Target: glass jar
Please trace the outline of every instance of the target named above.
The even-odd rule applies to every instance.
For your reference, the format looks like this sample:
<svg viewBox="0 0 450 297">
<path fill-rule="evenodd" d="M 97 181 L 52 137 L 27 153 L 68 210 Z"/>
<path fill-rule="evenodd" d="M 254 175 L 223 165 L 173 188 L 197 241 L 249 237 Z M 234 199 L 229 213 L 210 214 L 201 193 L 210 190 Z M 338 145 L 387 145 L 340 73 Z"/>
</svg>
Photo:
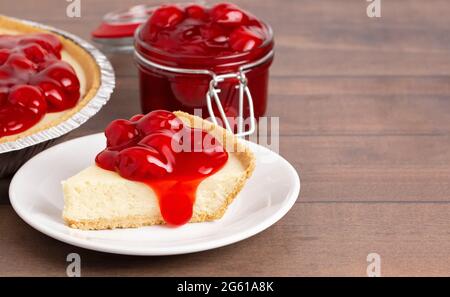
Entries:
<svg viewBox="0 0 450 297">
<path fill-rule="evenodd" d="M 139 72 L 141 108 L 144 113 L 154 110 L 163 109 L 172 111 L 179 110 L 198 114 L 201 109 L 201 116 L 215 121 L 215 116 L 220 115 L 227 125 L 227 121 L 224 117 L 244 120 L 250 118 L 254 121 L 266 113 L 268 94 L 269 69 L 273 61 L 274 49 L 273 33 L 271 27 L 262 21 L 268 37 L 262 45 L 249 51 L 226 56 L 212 57 L 176 54 L 165 51 L 151 46 L 144 41 L 141 35 L 143 24 L 135 31 L 135 55 Z M 226 127 L 236 132 L 244 134 L 243 127 L 238 128 Z M 249 133 L 253 130 L 250 123 Z"/>
</svg>

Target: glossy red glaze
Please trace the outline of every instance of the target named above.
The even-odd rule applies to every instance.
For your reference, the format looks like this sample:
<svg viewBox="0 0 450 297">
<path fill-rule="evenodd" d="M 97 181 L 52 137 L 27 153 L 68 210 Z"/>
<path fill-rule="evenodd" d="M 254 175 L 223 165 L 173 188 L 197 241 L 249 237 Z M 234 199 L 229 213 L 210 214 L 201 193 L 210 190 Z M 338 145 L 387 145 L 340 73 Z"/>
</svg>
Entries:
<svg viewBox="0 0 450 297">
<path fill-rule="evenodd" d="M 206 69 L 218 74 L 237 72 L 240 66 L 259 60 L 269 53 L 274 47 L 272 32 L 269 26 L 249 13 L 232 4 L 222 3 L 209 8 L 198 5 L 164 5 L 154 11 L 146 24 L 142 25 L 136 35 L 135 47 L 137 52 L 141 54 L 147 60 L 166 66 L 191 69 Z M 153 68 L 140 62 L 138 66 L 140 75 L 141 105 L 144 113 L 157 109 L 182 110 L 193 113 L 195 109 L 201 109 L 203 118 L 209 117 L 206 106 L 206 95 L 211 77 L 207 75 L 197 75 L 175 73 Z M 254 68 L 247 73 L 248 83 L 254 101 L 255 117 L 263 116 L 266 110 L 267 102 L 268 74 L 272 59 Z M 220 97 L 227 116 L 233 117 L 237 116 L 239 93 L 236 87 L 237 80 L 226 80 L 219 86 L 221 90 Z M 244 108 L 244 118 L 249 115 L 248 108 Z"/>
<path fill-rule="evenodd" d="M 75 106 L 80 96 L 80 83 L 72 67 L 61 59 L 62 44 L 56 36 L 49 34 L 29 34 L 27 35 L 0 35 L 0 137 L 16 134 L 25 131 L 40 121 L 47 112 L 56 112 L 65 110 Z"/>
<path fill-rule="evenodd" d="M 171 112 L 160 110 L 144 115 L 137 115 L 128 120 L 115 120 L 106 128 L 107 148 L 97 155 L 96 164 L 103 169 L 117 172 L 123 177 L 130 180 L 142 182 L 151 187 L 158 197 L 162 216 L 167 223 L 173 225 L 181 225 L 186 223 L 191 219 L 198 185 L 207 177 L 213 174 L 222 168 L 228 160 L 228 154 L 217 140 L 204 131 L 187 127 Z"/>
</svg>

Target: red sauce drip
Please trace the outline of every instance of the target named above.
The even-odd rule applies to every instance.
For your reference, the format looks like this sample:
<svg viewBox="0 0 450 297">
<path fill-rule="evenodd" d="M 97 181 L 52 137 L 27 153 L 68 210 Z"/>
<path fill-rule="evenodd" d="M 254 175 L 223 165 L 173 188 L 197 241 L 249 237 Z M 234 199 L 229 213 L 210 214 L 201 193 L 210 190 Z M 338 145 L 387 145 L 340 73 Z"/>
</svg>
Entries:
<svg viewBox="0 0 450 297">
<path fill-rule="evenodd" d="M 123 178 L 144 183 L 152 188 L 158 196 L 161 213 L 166 223 L 173 225 L 181 225 L 186 223 L 191 219 L 198 185 L 207 177 L 215 173 L 223 167 L 228 159 L 228 154 L 217 140 L 205 131 L 188 127 L 171 112 L 161 110 L 151 112 L 146 115 L 137 115 L 128 120 L 116 120 L 110 123 L 106 129 L 107 147 L 96 156 L 96 164 L 103 169 L 118 172 Z"/>
<path fill-rule="evenodd" d="M 194 4 L 183 7 L 175 5 L 164 5 L 155 10 L 141 31 L 141 37 L 144 42 L 151 46 L 166 52 L 182 55 L 215 57 L 250 51 L 261 46 L 268 37 L 267 29 L 258 19 L 233 4 L 222 3 L 209 8 Z"/>
<path fill-rule="evenodd" d="M 80 96 L 80 83 L 73 68 L 67 63 L 61 60 L 62 44 L 56 36 L 49 34 L 27 34 L 25 35 L 0 35 L 0 137 L 16 134 L 25 131 L 41 120 L 46 113 L 62 111 L 74 107 Z"/>
</svg>

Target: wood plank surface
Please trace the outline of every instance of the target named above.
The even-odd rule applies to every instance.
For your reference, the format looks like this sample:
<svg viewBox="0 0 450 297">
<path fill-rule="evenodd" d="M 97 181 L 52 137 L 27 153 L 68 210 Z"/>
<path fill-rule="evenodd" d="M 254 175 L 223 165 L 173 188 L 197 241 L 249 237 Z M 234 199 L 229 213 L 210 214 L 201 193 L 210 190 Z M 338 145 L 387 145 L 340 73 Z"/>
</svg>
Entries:
<svg viewBox="0 0 450 297">
<path fill-rule="evenodd" d="M 450 3 L 445 0 L 408 0 L 382 1 L 382 18 L 370 20 L 366 15 L 367 2 L 363 0 L 243 0 L 235 2 L 271 23 L 276 35 L 276 59 L 271 69 L 269 115 L 280 117 L 280 152 L 299 171 L 302 181 L 302 191 L 296 204 L 286 217 L 263 233 L 237 244 L 211 251 L 172 257 L 131 257 L 103 254 L 66 245 L 43 235 L 25 224 L 13 211 L 7 198 L 8 180 L 0 180 L 0 275 L 65 275 L 66 255 L 71 252 L 81 253 L 82 261 L 82 274 L 87 276 L 100 275 L 184 275 L 269 276 L 329 275 L 364 276 L 367 268 L 366 256 L 372 252 L 380 253 L 382 260 L 382 275 L 419 275 L 450 276 L 450 266 L 450 58 Z M 65 13 L 67 1 L 1 0 L 0 13 L 41 22 L 72 32 L 86 39 L 105 13 L 144 2 L 127 0 L 102 0 L 82 1 L 82 19 L 69 19 Z M 87 123 L 66 137 L 67 139 L 102 131 L 110 120 L 139 113 L 139 90 L 132 55 L 108 53 L 116 71 L 117 86 L 109 104 Z M 143 1 L 157 4 L 165 1 Z"/>
<path fill-rule="evenodd" d="M 448 266 L 446 261 L 450 247 L 448 236 L 450 229 L 448 222 L 449 204 L 391 203 L 301 203 L 294 206 L 286 217 L 274 226 L 258 235 L 240 243 L 210 251 L 186 255 L 163 257 L 136 257 L 105 254 L 85 250 L 58 242 L 37 232 L 20 220 L 4 206 L 0 207 L 0 231 L 2 235 L 2 245 L 0 245 L 0 260 L 1 274 L 6 275 L 43 274 L 64 277 L 67 264 L 65 260 L 67 254 L 75 252 L 80 254 L 82 275 L 87 276 L 100 275 L 117 276 L 121 275 L 140 276 L 331 276 L 339 275 L 352 276 L 365 276 L 367 265 L 366 257 L 369 253 L 376 252 L 382 257 L 382 275 L 389 276 L 448 275 Z"/>
</svg>

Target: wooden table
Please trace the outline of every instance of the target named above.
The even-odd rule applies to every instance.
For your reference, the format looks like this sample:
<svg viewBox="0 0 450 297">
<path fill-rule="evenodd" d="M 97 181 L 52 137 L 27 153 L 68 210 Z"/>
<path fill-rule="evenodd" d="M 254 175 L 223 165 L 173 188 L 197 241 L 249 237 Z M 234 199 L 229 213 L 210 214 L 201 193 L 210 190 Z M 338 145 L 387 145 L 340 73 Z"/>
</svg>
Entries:
<svg viewBox="0 0 450 297">
<path fill-rule="evenodd" d="M 269 116 L 280 116 L 281 132 L 281 152 L 298 170 L 302 179 L 301 195 L 294 207 L 280 222 L 258 235 L 234 245 L 196 254 L 168 257 L 134 257 L 104 254 L 66 245 L 37 232 L 22 221 L 10 207 L 6 192 L 7 182 L 2 182 L 0 200 L 0 275 L 65 275 L 67 253 L 78 252 L 82 259 L 82 275 L 191 276 L 237 276 L 366 275 L 367 255 L 373 251 L 381 255 L 381 275 L 450 275 L 450 17 L 450 5 L 447 0 L 420 1 L 414 0 L 382 1 L 382 17 L 374 20 L 366 16 L 366 0 L 336 0 L 316 1 L 284 0 L 246 0 L 238 3 L 270 22 L 276 31 L 277 55 L 271 72 Z M 159 2 L 111 0 L 82 1 L 82 17 L 71 19 L 65 15 L 67 1 L 33 0 L 21 1 L 1 0 L 0 13 L 50 24 L 87 38 L 104 13 L 141 2 Z M 110 54 L 110 58 L 117 72 L 117 88 L 109 104 L 96 116 L 69 136 L 74 137 L 101 131 L 109 121 L 118 117 L 127 117 L 139 111 L 136 72 L 130 55 Z"/>
</svg>

